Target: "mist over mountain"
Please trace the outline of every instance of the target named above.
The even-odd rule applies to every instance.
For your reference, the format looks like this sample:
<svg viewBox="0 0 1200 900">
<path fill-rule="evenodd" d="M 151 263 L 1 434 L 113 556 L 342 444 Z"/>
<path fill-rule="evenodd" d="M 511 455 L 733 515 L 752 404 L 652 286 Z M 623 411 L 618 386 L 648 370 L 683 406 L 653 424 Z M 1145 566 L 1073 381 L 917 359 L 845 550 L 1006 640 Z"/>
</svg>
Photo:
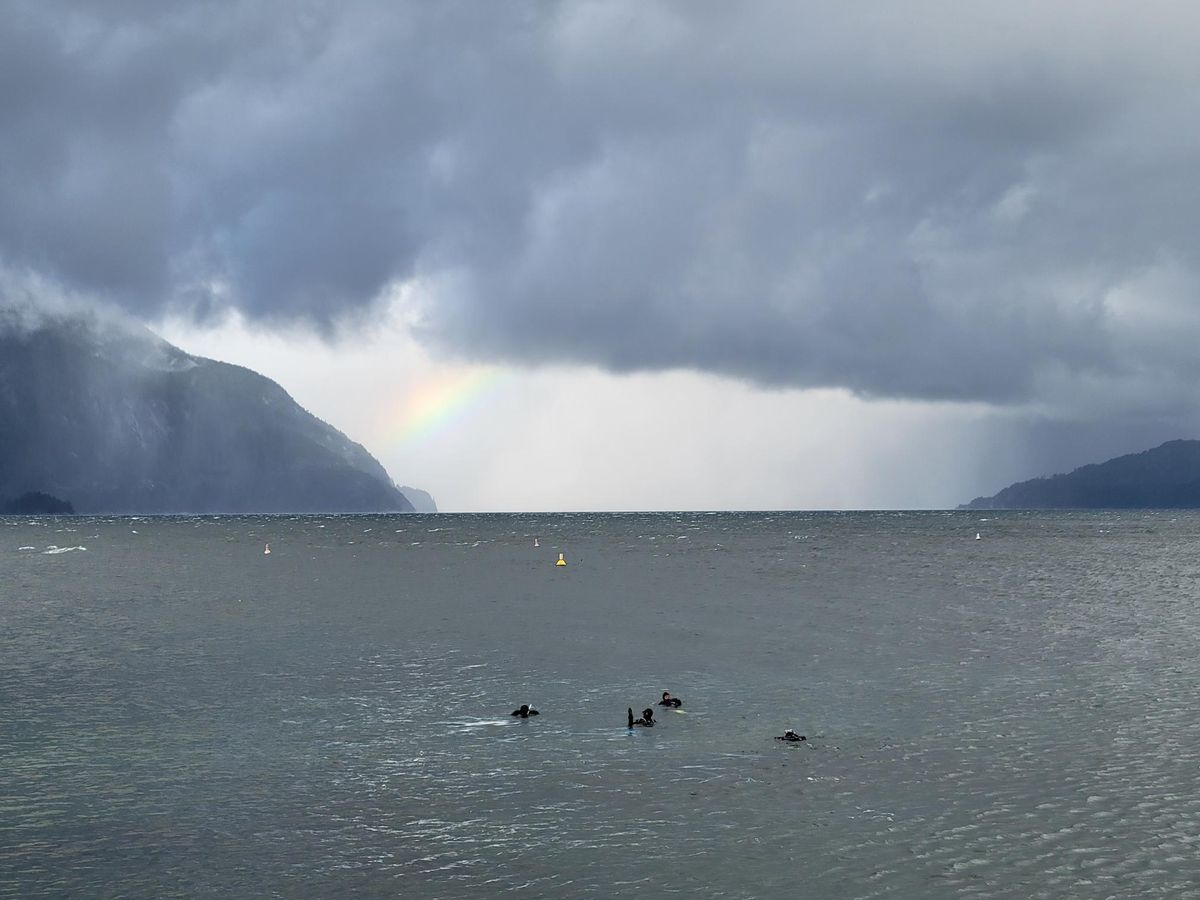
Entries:
<svg viewBox="0 0 1200 900">
<path fill-rule="evenodd" d="M 300 407 L 278 384 L 250 370 L 188 354 L 137 325 L 97 315 L 72 312 L 34 314 L 16 307 L 0 309 L 0 498 L 17 498 L 35 491 L 63 500 L 80 513 L 240 513 L 413 511 L 413 506 L 366 449 Z"/>
<path fill-rule="evenodd" d="M 1145 508 L 1200 508 L 1200 440 L 1173 440 L 1144 452 L 1117 457 L 1102 463 L 1083 466 L 1069 473 L 1034 479 L 1010 485 L 991 497 L 979 497 L 959 508 L 968 509 Z"/>
</svg>

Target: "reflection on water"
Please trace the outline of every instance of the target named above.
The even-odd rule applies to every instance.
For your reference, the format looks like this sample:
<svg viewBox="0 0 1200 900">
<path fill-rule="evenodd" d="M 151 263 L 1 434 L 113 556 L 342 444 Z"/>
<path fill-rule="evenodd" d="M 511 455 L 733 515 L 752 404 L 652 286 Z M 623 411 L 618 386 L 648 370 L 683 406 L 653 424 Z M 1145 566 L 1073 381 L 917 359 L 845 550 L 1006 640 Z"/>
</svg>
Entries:
<svg viewBox="0 0 1200 900">
<path fill-rule="evenodd" d="M 631 894 L 754 897 L 803 890 L 816 897 L 1061 897 L 1200 896 L 1199 717 L 1194 713 L 1200 518 L 1189 514 L 877 513 L 0 520 L 0 604 L 0 895 L 346 895 L 452 897 L 509 894 L 611 897 Z M 625 708 L 649 706 L 665 688 L 686 701 L 681 713 L 662 710 L 655 730 L 625 730 Z M 771 740 L 789 726 L 810 737 L 795 747 Z M 543 711 L 535 720 L 507 716 L 523 701 Z"/>
</svg>

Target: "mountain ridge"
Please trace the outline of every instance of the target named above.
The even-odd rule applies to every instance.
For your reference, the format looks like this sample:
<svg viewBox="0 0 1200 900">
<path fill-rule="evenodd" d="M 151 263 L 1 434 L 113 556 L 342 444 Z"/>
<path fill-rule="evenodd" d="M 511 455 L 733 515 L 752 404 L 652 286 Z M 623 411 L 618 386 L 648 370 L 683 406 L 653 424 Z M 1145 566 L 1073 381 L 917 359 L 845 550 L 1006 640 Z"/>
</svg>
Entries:
<svg viewBox="0 0 1200 900">
<path fill-rule="evenodd" d="M 411 512 L 414 508 L 380 464 L 363 447 L 301 407 L 279 384 L 249 369 L 189 354 L 140 326 L 94 314 L 71 313 L 32 315 L 26 310 L 0 310 L 0 498 L 39 492 L 67 501 L 80 513 L 228 513 Z"/>
<path fill-rule="evenodd" d="M 958 508 L 963 509 L 1087 509 L 1156 508 L 1173 509 L 1200 508 L 1200 440 L 1176 439 L 1147 450 L 1115 457 L 1104 462 L 1085 465 L 1069 472 L 1015 483 L 988 497 L 977 497 Z"/>
</svg>

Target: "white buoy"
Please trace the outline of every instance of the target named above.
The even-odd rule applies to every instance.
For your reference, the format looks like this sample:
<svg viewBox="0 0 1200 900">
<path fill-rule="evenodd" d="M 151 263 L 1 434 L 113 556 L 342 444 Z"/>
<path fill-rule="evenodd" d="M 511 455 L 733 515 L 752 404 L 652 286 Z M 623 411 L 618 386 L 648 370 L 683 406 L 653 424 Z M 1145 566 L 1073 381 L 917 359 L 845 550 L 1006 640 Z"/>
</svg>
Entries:
<svg viewBox="0 0 1200 900">
<path fill-rule="evenodd" d="M 534 541 L 534 547 L 536 548 L 540 546 L 538 537 L 535 536 Z"/>
<path fill-rule="evenodd" d="M 977 532 L 975 536 L 975 540 L 981 540 L 981 534 Z"/>
<path fill-rule="evenodd" d="M 264 555 L 270 555 L 272 551 L 271 552 L 270 544 L 266 543 L 263 551 Z"/>
</svg>

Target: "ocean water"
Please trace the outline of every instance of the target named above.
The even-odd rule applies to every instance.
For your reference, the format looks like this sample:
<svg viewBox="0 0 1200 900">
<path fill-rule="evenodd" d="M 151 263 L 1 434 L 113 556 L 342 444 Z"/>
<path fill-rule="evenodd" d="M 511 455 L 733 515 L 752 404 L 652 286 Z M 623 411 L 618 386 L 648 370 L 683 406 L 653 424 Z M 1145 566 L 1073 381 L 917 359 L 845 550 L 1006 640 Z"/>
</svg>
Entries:
<svg viewBox="0 0 1200 900">
<path fill-rule="evenodd" d="M 594 514 L 358 517 L 0 519 L 0 895 L 22 897 L 498 897 L 965 897 L 1200 897 L 1200 515 L 1133 511 L 1117 513 Z M 651 705 L 664 689 L 684 699 L 683 713 L 661 711 L 656 729 L 627 731 L 624 711 Z M 810 738 L 799 746 L 771 739 L 791 726 Z M 527 722 L 506 715 L 524 701 L 543 712 Z"/>
</svg>

